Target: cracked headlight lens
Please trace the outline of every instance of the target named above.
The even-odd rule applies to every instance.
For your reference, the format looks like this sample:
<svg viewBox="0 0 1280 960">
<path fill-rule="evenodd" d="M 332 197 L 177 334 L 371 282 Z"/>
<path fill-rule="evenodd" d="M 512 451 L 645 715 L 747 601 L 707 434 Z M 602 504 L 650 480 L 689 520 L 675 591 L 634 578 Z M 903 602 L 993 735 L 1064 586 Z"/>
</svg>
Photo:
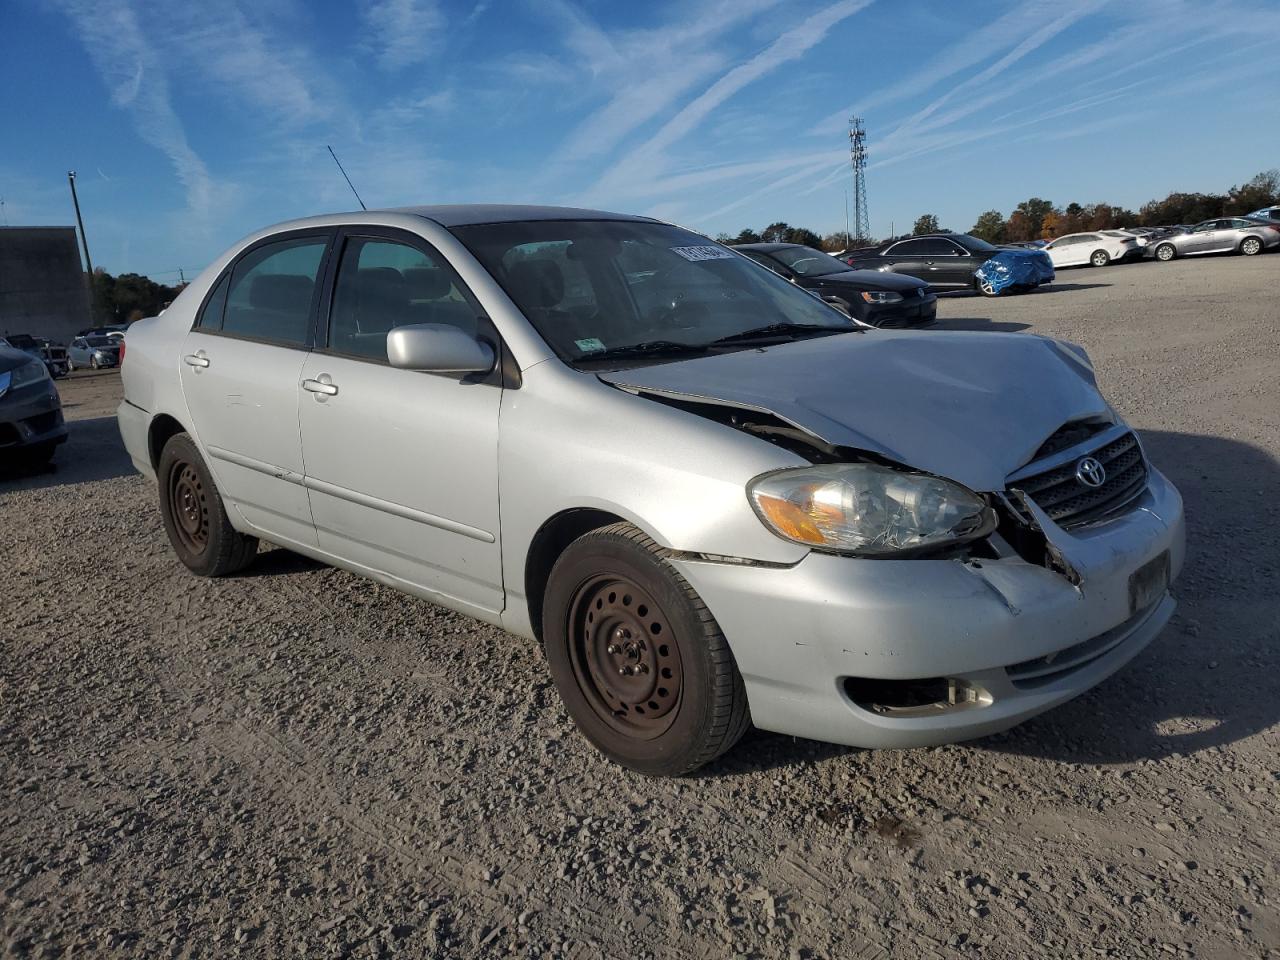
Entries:
<svg viewBox="0 0 1280 960">
<path fill-rule="evenodd" d="M 873 557 L 903 555 L 977 539 L 994 530 L 997 516 L 980 497 L 957 483 L 876 464 L 825 464 L 779 471 L 758 477 L 749 484 L 748 493 L 754 508 L 766 526 L 785 539 L 834 552 Z"/>
</svg>

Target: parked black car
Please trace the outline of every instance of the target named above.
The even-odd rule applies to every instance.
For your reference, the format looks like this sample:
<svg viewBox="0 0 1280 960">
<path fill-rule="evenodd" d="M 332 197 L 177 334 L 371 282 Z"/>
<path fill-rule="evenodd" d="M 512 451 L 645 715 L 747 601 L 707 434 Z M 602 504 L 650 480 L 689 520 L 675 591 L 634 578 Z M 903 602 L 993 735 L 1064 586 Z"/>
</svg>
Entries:
<svg viewBox="0 0 1280 960">
<path fill-rule="evenodd" d="M 67 429 L 63 421 L 59 395 L 42 360 L 12 347 L 0 346 L 0 467 L 8 467 L 16 463 L 43 464 L 51 459 L 57 445 L 67 440 Z"/>
<path fill-rule="evenodd" d="M 734 249 L 801 287 L 813 291 L 825 300 L 861 322 L 880 327 L 912 327 L 932 324 L 936 318 L 936 296 L 929 292 L 927 284 L 910 277 L 864 270 L 854 270 L 836 258 L 810 247 L 788 243 L 756 243 L 735 245 Z"/>
<path fill-rule="evenodd" d="M 27 334 L 10 334 L 0 338 L 0 346 L 8 346 L 26 353 L 44 362 L 51 376 L 56 379 L 64 376 L 70 371 L 66 348 L 46 338 L 35 338 Z"/>
<path fill-rule="evenodd" d="M 851 251 L 841 259 L 858 270 L 877 270 L 902 274 L 924 280 L 935 292 L 977 288 L 975 273 L 990 257 L 1001 249 L 981 239 L 964 234 L 934 234 L 891 240 L 874 247 Z"/>
</svg>

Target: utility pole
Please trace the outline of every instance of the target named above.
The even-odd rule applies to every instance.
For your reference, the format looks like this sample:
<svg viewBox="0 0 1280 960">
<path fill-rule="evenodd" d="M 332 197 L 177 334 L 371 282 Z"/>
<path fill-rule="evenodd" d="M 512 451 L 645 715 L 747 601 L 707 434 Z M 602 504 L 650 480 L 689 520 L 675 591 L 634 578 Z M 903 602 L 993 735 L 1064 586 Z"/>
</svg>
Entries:
<svg viewBox="0 0 1280 960">
<path fill-rule="evenodd" d="M 68 172 L 68 178 L 84 253 L 87 270 L 87 279 L 90 310 L 91 314 L 90 319 L 92 323 L 96 313 L 94 280 L 93 276 L 94 272 L 78 200 L 75 182 L 76 174 L 73 170 Z"/>
<path fill-rule="evenodd" d="M 867 152 L 866 147 L 866 133 L 862 118 L 851 117 L 849 134 L 850 142 L 850 158 L 854 182 L 854 229 L 861 240 L 870 239 L 869 215 L 867 202 L 865 176 Z"/>
<path fill-rule="evenodd" d="M 844 190 L 844 202 L 846 225 L 846 250 L 852 246 L 852 240 L 850 232 L 849 206 L 848 199 L 848 190 Z"/>
</svg>

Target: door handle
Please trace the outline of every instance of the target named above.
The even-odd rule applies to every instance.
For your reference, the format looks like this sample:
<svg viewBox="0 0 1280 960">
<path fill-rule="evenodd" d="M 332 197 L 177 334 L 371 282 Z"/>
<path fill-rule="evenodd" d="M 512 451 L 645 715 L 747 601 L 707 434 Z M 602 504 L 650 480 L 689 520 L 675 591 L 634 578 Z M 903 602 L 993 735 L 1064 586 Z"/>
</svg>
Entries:
<svg viewBox="0 0 1280 960">
<path fill-rule="evenodd" d="M 198 368 L 206 368 L 210 366 L 210 362 L 208 358 L 202 354 L 193 354 L 184 356 L 184 361 L 187 365 Z"/>
<path fill-rule="evenodd" d="M 338 394 L 339 388 L 329 380 L 328 375 L 322 375 L 320 379 L 304 379 L 301 385 L 303 389 L 321 396 L 333 396 Z"/>
</svg>

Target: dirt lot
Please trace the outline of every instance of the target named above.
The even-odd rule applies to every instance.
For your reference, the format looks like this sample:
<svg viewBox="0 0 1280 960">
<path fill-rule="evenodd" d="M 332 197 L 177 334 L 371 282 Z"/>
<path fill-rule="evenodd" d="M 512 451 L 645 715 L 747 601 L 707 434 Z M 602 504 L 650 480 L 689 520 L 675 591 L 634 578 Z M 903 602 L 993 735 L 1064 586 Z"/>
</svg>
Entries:
<svg viewBox="0 0 1280 960">
<path fill-rule="evenodd" d="M 1136 663 L 1085 697 L 1008 734 L 967 745 L 905 752 L 864 752 L 756 732 L 700 777 L 668 782 L 629 775 L 601 760 L 571 729 L 536 650 L 500 631 L 278 550 L 265 552 L 245 576 L 211 583 L 190 577 L 171 555 L 149 485 L 129 469 L 114 432 L 117 374 L 79 374 L 60 385 L 73 431 L 53 473 L 0 479 L 0 790 L 0 950 L 15 956 L 282 956 L 779 957 L 1280 956 L 1280 507 L 1280 316 L 1276 297 L 1280 255 L 1064 271 L 1053 288 L 1009 300 L 944 297 L 944 326 L 1057 334 L 1088 346 L 1110 399 L 1142 431 L 1153 459 L 1184 491 L 1191 542 L 1174 624 Z"/>
</svg>

